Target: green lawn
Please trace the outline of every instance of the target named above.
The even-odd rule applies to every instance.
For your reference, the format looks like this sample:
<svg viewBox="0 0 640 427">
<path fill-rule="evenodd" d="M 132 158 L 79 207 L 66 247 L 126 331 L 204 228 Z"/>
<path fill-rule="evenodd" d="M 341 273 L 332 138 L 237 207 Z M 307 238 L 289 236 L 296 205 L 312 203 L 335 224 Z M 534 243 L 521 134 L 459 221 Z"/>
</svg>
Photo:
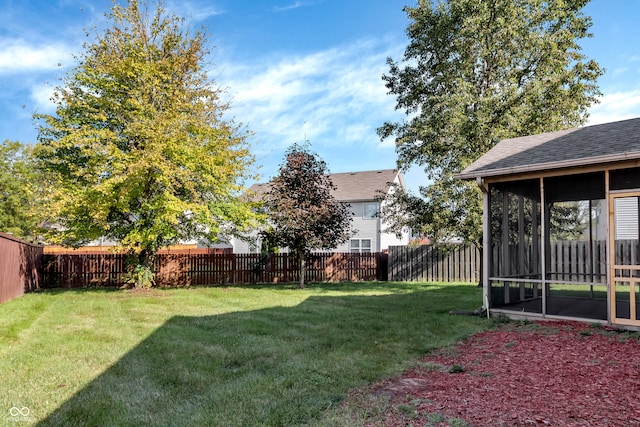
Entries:
<svg viewBox="0 0 640 427">
<path fill-rule="evenodd" d="M 156 289 L 146 292 L 115 290 L 49 291 L 29 294 L 0 306 L 0 425 L 110 426 L 145 425 L 180 426 L 289 426 L 322 423 L 351 390 L 401 372 L 430 350 L 448 345 L 491 325 L 484 318 L 448 315 L 451 309 L 473 309 L 481 305 L 481 289 L 469 284 L 382 283 L 351 283 L 343 284 L 312 284 L 302 291 L 286 285 L 253 287 Z M 28 409 L 28 415 L 18 414 L 14 408 Z"/>
</svg>

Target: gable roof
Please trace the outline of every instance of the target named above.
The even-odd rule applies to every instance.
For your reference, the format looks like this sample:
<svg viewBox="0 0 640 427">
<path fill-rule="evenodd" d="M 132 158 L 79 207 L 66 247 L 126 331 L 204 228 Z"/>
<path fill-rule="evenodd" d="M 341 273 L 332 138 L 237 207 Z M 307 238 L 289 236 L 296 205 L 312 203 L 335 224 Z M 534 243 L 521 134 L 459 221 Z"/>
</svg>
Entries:
<svg viewBox="0 0 640 427">
<path fill-rule="evenodd" d="M 337 188 L 331 193 L 337 200 L 344 201 L 373 200 L 380 196 L 380 190 L 383 194 L 387 193 L 391 184 L 399 173 L 396 169 L 389 169 L 387 170 L 380 170 L 342 173 L 331 174 L 330 177 L 333 183 Z M 404 187 L 404 182 L 401 178 L 400 185 Z"/>
<path fill-rule="evenodd" d="M 502 140 L 485 154 L 456 176 L 460 179 L 472 179 L 481 177 L 502 176 L 523 173 L 592 165 L 630 160 L 640 159 L 640 117 L 627 120 L 521 137 Z"/>
<path fill-rule="evenodd" d="M 330 174 L 329 176 L 331 180 L 336 187 L 332 192 L 333 197 L 340 201 L 359 201 L 374 200 L 380 196 L 379 190 L 386 194 L 389 189 L 391 184 L 397 177 L 402 188 L 404 188 L 404 181 L 398 170 L 394 169 L 381 170 L 350 172 Z M 268 183 L 253 184 L 249 189 L 250 193 L 255 194 L 258 198 L 263 194 L 269 190 L 270 184 Z"/>
</svg>

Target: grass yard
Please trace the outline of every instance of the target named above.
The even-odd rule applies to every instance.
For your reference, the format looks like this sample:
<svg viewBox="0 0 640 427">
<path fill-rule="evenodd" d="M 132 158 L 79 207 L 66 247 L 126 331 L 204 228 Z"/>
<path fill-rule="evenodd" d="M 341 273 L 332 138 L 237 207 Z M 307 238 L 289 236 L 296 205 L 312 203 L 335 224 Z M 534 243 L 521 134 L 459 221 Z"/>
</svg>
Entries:
<svg viewBox="0 0 640 427">
<path fill-rule="evenodd" d="M 448 315 L 451 309 L 471 310 L 481 305 L 481 289 L 471 284 L 375 283 L 312 284 L 302 291 L 286 285 L 223 288 L 206 287 L 141 291 L 109 290 L 74 290 L 31 293 L 0 306 L 0 425 L 5 425 L 82 426 L 170 425 L 175 426 L 283 426 L 323 424 L 323 419 L 335 421 L 334 408 L 353 390 L 403 371 L 432 349 L 448 346 L 492 324 L 484 318 Z"/>
</svg>

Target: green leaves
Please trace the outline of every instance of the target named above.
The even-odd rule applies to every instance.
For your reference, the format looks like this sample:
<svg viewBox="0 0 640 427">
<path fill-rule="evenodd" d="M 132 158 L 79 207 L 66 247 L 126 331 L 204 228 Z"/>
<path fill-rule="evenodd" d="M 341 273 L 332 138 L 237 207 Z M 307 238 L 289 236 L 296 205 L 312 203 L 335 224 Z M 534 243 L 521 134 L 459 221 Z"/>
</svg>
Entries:
<svg viewBox="0 0 640 427">
<path fill-rule="evenodd" d="M 86 45 L 76 67 L 66 75 L 62 86 L 56 89 L 56 112 L 52 115 L 36 115 L 39 125 L 38 164 L 56 184 L 48 221 L 61 227 L 49 237 L 55 241 L 79 245 L 101 236 L 119 241 L 125 248 L 137 251 L 154 251 L 182 240 L 201 239 L 217 240 L 221 231 L 240 227 L 256 218 L 250 205 L 237 200 L 253 160 L 246 141 L 250 133 L 239 124 L 225 118 L 229 106 L 220 100 L 221 90 L 203 73 L 206 41 L 202 33 L 189 34 L 183 27 L 183 19 L 165 13 L 161 1 L 153 16 L 144 15 L 146 3 L 130 0 L 125 6 L 115 5 L 107 16 L 112 25 Z"/>
<path fill-rule="evenodd" d="M 582 124 L 587 116 L 587 108 L 598 99 L 599 92 L 595 82 L 602 72 L 597 63 L 580 54 L 579 38 L 589 37 L 590 18 L 580 13 L 587 0 L 450 0 L 435 3 L 426 0 L 405 9 L 411 22 L 406 30 L 410 40 L 401 63 L 388 59 L 390 70 L 383 78 L 390 94 L 396 96 L 397 108 L 407 112 L 407 119 L 397 122 L 387 122 L 377 130 L 381 138 L 395 137 L 399 165 L 407 170 L 412 163 L 423 167 L 430 183 L 420 190 L 433 214 L 426 215 L 434 221 L 426 226 L 436 234 L 449 235 L 475 240 L 480 236 L 479 230 L 468 228 L 479 226 L 481 219 L 471 217 L 481 214 L 479 191 L 452 178 L 502 139 L 562 129 Z M 462 198 L 453 202 L 452 197 Z"/>
<path fill-rule="evenodd" d="M 42 192 L 42 181 L 33 167 L 30 148 L 16 142 L 6 140 L 0 144 L 0 232 L 12 233 L 18 237 L 29 239 L 35 239 L 38 234 L 38 228 L 40 224 L 40 199 L 45 196 Z"/>
</svg>

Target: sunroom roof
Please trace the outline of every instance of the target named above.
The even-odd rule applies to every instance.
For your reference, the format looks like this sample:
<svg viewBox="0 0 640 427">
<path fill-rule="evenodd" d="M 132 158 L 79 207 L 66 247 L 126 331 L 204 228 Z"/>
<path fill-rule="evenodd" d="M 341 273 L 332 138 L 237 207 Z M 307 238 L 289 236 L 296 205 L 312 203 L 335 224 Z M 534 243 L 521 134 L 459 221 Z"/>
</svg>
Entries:
<svg viewBox="0 0 640 427">
<path fill-rule="evenodd" d="M 582 127 L 535 135 L 502 140 L 485 154 L 456 176 L 460 179 L 470 179 L 499 176 L 601 164 L 640 159 L 640 117 L 627 120 Z"/>
</svg>

